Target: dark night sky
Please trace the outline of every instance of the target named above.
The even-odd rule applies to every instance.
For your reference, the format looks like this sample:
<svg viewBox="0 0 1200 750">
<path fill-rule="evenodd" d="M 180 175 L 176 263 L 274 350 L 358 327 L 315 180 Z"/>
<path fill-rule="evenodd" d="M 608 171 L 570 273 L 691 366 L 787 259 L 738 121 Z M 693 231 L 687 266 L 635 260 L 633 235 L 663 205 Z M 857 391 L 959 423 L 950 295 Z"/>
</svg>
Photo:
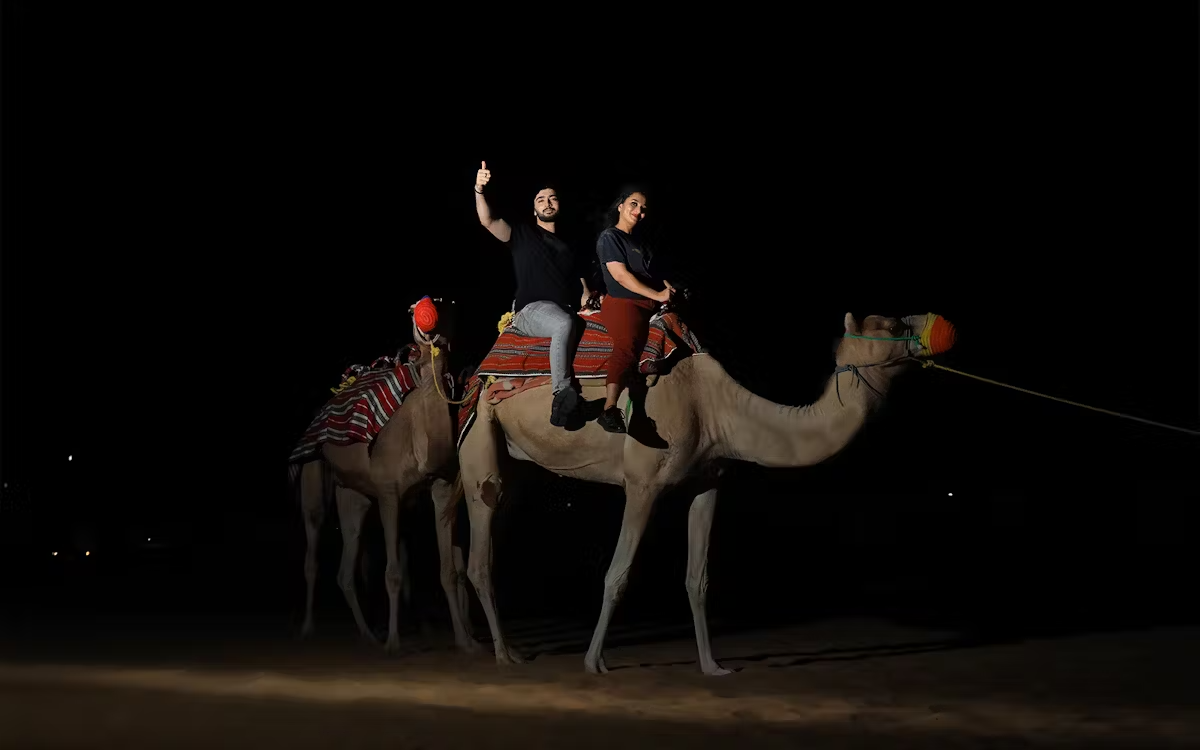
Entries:
<svg viewBox="0 0 1200 750">
<path fill-rule="evenodd" d="M 35 16 L 29 4 L 6 5 L 4 54 L 3 465 L 4 478 L 120 505 L 186 515 L 213 493 L 234 491 L 246 504 L 278 507 L 286 452 L 344 367 L 394 350 L 407 336 L 406 306 L 428 292 L 461 301 L 459 357 L 482 357 L 512 296 L 511 263 L 474 217 L 470 187 L 481 158 L 489 161 L 498 198 L 523 213 L 534 180 L 558 179 L 567 212 L 595 208 L 627 180 L 648 180 L 669 259 L 688 277 L 706 314 L 695 324 L 729 371 L 758 393 L 791 405 L 812 400 L 831 370 L 830 347 L 844 315 L 942 313 L 958 325 L 961 340 L 948 365 L 1078 401 L 1195 428 L 1198 417 L 1196 64 L 1165 40 L 1148 56 L 1135 44 L 1159 33 L 1148 19 L 1043 19 L 957 40 L 925 28 L 894 48 L 806 54 L 790 67 L 728 60 L 719 75 L 650 69 L 630 78 L 557 66 L 478 74 L 459 49 L 438 62 L 356 29 L 365 19 L 279 19 L 251 27 L 214 21 L 211 35 L 183 19 Z M 938 481 L 950 486 L 1062 485 L 1073 492 L 1140 479 L 1183 479 L 1200 441 L 932 372 L 906 380 L 878 424 L 813 482 L 901 492 Z"/>
</svg>

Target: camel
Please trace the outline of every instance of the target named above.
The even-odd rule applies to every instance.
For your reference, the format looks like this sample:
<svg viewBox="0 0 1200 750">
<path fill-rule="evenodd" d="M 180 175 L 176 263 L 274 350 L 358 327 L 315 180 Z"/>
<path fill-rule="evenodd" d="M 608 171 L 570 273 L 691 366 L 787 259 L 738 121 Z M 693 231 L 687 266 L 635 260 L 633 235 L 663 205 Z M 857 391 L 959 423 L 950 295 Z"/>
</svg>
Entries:
<svg viewBox="0 0 1200 750">
<path fill-rule="evenodd" d="M 835 352 L 836 368 L 818 401 L 802 408 L 775 404 L 744 389 L 710 355 L 697 353 L 678 361 L 649 388 L 629 424 L 629 434 L 611 434 L 592 421 L 573 432 L 550 425 L 550 387 L 535 387 L 491 405 L 481 399 L 475 423 L 459 447 L 461 478 L 468 502 L 471 533 L 468 574 L 486 614 L 499 664 L 521 663 L 524 659 L 506 643 L 493 598 L 491 528 L 493 513 L 504 491 L 499 452 L 537 464 L 559 475 L 624 487 L 626 500 L 619 538 L 606 576 L 600 616 L 584 661 L 588 673 L 607 673 L 602 650 L 610 620 L 626 587 L 632 563 L 656 499 L 670 488 L 685 487 L 695 493 L 689 512 L 686 587 L 693 617 L 701 671 L 709 676 L 729 674 L 713 657 L 706 619 L 707 561 L 710 531 L 718 494 L 717 479 L 724 463 L 737 459 L 768 467 L 798 467 L 819 464 L 842 450 L 881 404 L 894 377 L 922 358 L 951 348 L 955 336 L 952 324 L 931 313 L 897 319 L 870 315 L 860 324 L 847 312 L 844 335 Z M 582 388 L 586 400 L 604 399 L 603 385 L 586 385 Z M 634 429 L 639 418 L 648 429 Z"/>
<path fill-rule="evenodd" d="M 385 580 L 389 598 L 387 652 L 399 651 L 398 609 L 406 566 L 398 555 L 399 539 L 398 518 L 401 502 L 414 500 L 427 485 L 435 506 L 435 519 L 442 586 L 449 604 L 456 646 L 464 652 L 477 653 L 482 646 L 470 636 L 469 607 L 461 549 L 453 547 L 454 511 L 460 493 L 454 427 L 446 396 L 440 392 L 435 379 L 445 371 L 446 359 L 437 360 L 434 350 L 447 344 L 444 331 L 426 336 L 413 321 L 413 336 L 421 354 L 417 361 L 418 387 L 407 395 L 397 411 L 385 422 L 369 449 L 366 443 L 343 445 L 323 443 L 319 457 L 299 467 L 301 505 L 307 539 L 305 563 L 306 599 L 302 636 L 314 632 L 312 611 L 317 568 L 316 555 L 318 538 L 332 484 L 344 543 L 338 580 L 362 637 L 370 643 L 377 643 L 366 622 L 356 595 L 355 570 L 363 521 L 373 499 L 378 502 L 386 545 Z"/>
</svg>

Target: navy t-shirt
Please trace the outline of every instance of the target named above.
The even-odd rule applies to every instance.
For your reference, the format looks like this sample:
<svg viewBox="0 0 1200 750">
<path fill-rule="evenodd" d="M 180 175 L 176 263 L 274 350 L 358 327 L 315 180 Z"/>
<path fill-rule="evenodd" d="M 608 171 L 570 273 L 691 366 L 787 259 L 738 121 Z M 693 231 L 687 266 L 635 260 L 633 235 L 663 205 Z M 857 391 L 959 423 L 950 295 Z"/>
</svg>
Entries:
<svg viewBox="0 0 1200 750">
<path fill-rule="evenodd" d="M 597 254 L 608 294 L 614 297 L 632 299 L 649 299 L 620 285 L 612 276 L 607 267 L 607 262 L 616 261 L 624 263 L 632 274 L 643 283 L 656 291 L 660 291 L 665 288 L 661 282 L 657 281 L 651 272 L 652 259 L 649 250 L 643 247 L 627 233 L 614 226 L 604 230 L 597 239 Z"/>
<path fill-rule="evenodd" d="M 571 312 L 578 308 L 582 292 L 580 278 L 588 275 L 582 259 L 563 239 L 535 224 L 521 222 L 512 224 L 508 245 L 512 253 L 516 283 L 515 310 L 519 311 L 529 302 L 546 301 L 555 302 Z"/>
</svg>

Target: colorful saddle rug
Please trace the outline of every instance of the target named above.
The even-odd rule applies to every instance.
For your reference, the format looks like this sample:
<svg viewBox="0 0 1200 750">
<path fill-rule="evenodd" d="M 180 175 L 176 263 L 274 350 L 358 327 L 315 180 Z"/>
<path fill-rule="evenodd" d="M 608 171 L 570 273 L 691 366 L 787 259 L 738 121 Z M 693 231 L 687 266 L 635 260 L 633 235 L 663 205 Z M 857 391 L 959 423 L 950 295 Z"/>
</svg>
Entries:
<svg viewBox="0 0 1200 750">
<path fill-rule="evenodd" d="M 489 402 L 548 382 L 551 371 L 549 359 L 550 339 L 521 336 L 509 324 L 503 331 L 467 385 L 465 401 L 458 414 L 458 444 L 461 444 L 474 420 L 481 392 L 487 388 Z M 698 340 L 676 313 L 669 312 L 652 319 L 646 344 L 639 361 L 639 372 L 647 374 L 658 372 L 661 364 L 675 353 L 681 344 L 689 348 L 691 353 L 700 353 L 704 351 Z M 580 314 L 587 325 L 578 345 L 573 363 L 575 377 L 581 380 L 607 378 L 607 361 L 612 351 L 612 341 L 604 325 L 603 311 Z"/>
<path fill-rule="evenodd" d="M 358 442 L 370 444 L 407 396 L 419 383 L 416 363 L 421 351 L 410 345 L 400 349 L 394 357 L 380 357 L 368 366 L 353 365 L 344 372 L 341 384 L 331 389 L 335 395 L 321 408 L 290 455 L 289 463 L 303 462 L 318 454 L 324 442 L 346 445 Z"/>
</svg>

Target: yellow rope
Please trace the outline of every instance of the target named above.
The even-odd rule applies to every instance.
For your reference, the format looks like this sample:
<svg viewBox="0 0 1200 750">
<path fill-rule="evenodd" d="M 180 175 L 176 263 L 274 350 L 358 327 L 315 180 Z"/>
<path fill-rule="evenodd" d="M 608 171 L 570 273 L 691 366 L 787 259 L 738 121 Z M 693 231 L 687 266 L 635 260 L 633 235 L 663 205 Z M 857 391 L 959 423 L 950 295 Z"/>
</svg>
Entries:
<svg viewBox="0 0 1200 750">
<path fill-rule="evenodd" d="M 1200 431 L 1167 424 L 1080 403 L 1014 386 L 994 380 L 970 374 L 929 361 L 922 362 L 924 367 L 933 367 L 980 381 L 1007 388 L 1031 395 L 1113 416 L 1123 418 L 1196 436 L 1200 436 Z"/>
<path fill-rule="evenodd" d="M 466 396 L 461 400 L 455 401 L 448 398 L 443 394 L 440 388 L 440 377 L 437 372 L 436 363 L 436 358 L 440 352 L 440 348 L 431 344 L 430 348 L 431 352 L 431 363 L 433 371 L 435 388 L 439 396 L 445 401 L 450 404 L 457 405 L 461 405 L 467 401 Z"/>
</svg>

